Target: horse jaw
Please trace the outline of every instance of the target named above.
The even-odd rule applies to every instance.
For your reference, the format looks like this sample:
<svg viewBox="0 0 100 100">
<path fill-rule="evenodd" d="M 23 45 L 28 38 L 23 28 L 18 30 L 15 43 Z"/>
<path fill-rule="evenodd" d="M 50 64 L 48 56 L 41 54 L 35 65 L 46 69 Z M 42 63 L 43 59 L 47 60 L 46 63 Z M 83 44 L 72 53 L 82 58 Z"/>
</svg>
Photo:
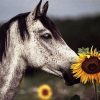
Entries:
<svg viewBox="0 0 100 100">
<path fill-rule="evenodd" d="M 42 68 L 43 71 L 47 71 L 46 72 L 56 76 L 59 77 L 63 78 L 63 73 L 62 75 L 61 71 L 55 70 L 53 68 L 53 70 L 46 66 Z"/>
</svg>

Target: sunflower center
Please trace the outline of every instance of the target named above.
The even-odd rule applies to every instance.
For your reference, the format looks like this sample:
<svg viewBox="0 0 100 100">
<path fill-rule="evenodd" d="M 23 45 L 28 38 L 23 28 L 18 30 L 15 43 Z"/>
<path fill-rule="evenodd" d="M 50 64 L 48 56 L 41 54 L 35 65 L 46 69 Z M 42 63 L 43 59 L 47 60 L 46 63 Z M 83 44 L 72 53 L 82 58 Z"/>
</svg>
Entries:
<svg viewBox="0 0 100 100">
<path fill-rule="evenodd" d="M 89 57 L 91 58 L 86 58 L 84 62 L 82 64 L 82 68 L 86 73 L 91 74 L 99 73 L 100 71 L 100 60 L 96 57 Z"/>
<path fill-rule="evenodd" d="M 88 64 L 88 69 L 92 71 L 96 70 L 97 68 L 96 64 L 94 63 L 89 65 Z"/>
<path fill-rule="evenodd" d="M 48 90 L 47 89 L 43 89 L 42 94 L 45 96 L 49 95 L 48 94 Z"/>
</svg>

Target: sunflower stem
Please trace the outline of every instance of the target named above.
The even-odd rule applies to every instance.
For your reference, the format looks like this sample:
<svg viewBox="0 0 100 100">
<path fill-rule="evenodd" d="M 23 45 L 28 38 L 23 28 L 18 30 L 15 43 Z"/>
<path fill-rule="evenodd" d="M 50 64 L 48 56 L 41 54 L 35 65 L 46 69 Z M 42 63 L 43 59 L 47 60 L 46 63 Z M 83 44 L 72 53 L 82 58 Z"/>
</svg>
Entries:
<svg viewBox="0 0 100 100">
<path fill-rule="evenodd" d="M 93 82 L 93 85 L 95 93 L 95 100 L 99 100 L 98 90 L 96 82 Z"/>
</svg>

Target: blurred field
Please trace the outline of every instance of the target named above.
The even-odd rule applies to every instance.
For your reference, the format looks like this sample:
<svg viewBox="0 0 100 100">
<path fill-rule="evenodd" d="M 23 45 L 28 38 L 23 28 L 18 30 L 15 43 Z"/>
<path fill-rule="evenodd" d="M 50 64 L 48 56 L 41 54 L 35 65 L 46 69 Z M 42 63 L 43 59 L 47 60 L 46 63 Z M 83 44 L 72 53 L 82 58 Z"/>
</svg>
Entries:
<svg viewBox="0 0 100 100">
<path fill-rule="evenodd" d="M 92 93 L 94 93 L 92 88 L 89 86 L 84 87 L 84 86 L 80 84 L 78 85 L 70 86 L 66 86 L 63 79 L 57 78 L 58 77 L 45 73 L 47 72 L 39 71 L 35 70 L 35 72 L 34 70 L 32 74 L 30 71 L 30 74 L 26 75 L 23 79 L 21 84 L 20 89 L 14 100 L 39 100 L 37 95 L 37 91 L 36 91 L 38 87 L 44 84 L 46 84 L 50 85 L 50 88 L 51 86 L 53 92 L 53 96 L 51 100 L 79 100 L 79 99 L 75 98 L 77 99 L 70 99 L 73 97 L 71 96 L 78 95 L 79 95 L 81 99 L 82 100 L 94 100 L 94 94 Z M 91 90 L 92 92 L 90 92 Z"/>
</svg>

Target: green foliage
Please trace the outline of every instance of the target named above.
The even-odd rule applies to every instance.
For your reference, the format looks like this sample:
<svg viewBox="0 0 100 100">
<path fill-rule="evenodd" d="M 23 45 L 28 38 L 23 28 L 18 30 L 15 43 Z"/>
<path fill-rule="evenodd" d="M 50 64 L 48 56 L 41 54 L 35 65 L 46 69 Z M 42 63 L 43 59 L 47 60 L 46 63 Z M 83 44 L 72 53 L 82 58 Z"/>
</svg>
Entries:
<svg viewBox="0 0 100 100">
<path fill-rule="evenodd" d="M 87 47 L 88 48 L 81 47 L 83 48 L 78 48 L 78 54 L 81 53 L 88 54 L 89 52 L 89 48 Z"/>
</svg>

